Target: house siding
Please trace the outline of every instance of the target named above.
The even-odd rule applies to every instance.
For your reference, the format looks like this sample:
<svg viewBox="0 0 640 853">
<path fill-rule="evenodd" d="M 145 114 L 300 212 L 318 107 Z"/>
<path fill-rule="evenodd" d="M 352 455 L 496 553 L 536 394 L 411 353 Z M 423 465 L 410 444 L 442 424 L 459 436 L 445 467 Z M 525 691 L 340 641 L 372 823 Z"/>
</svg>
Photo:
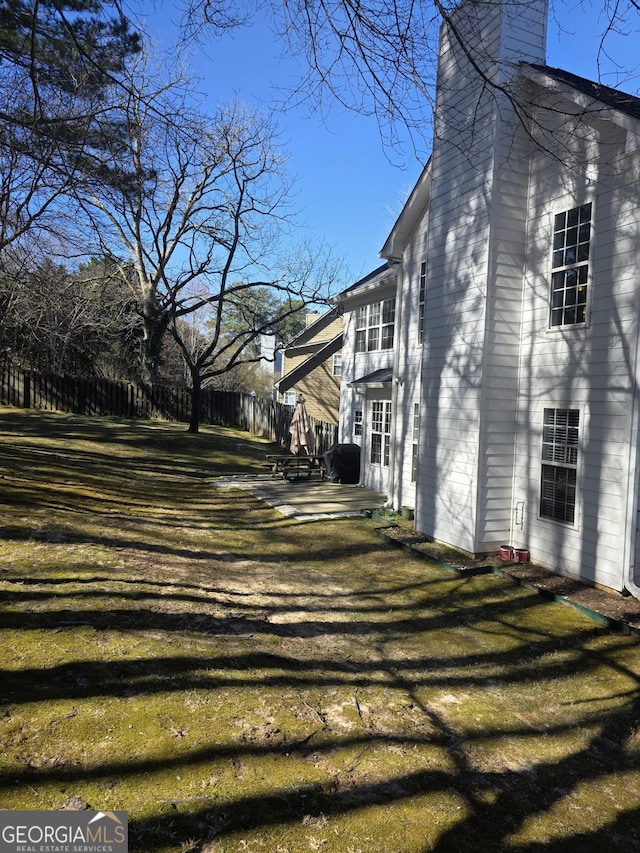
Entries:
<svg viewBox="0 0 640 853">
<path fill-rule="evenodd" d="M 529 547 L 537 562 L 570 575 L 620 590 L 624 587 L 626 571 L 624 553 L 633 554 L 635 531 L 629 531 L 630 501 L 633 505 L 637 479 L 632 467 L 637 439 L 633 432 L 633 411 L 637 404 L 637 326 L 638 304 L 637 254 L 640 247 L 638 158 L 620 157 L 613 163 L 598 157 L 588 174 L 570 176 L 555 161 L 534 153 L 532 172 L 532 199 L 529 221 L 529 242 L 532 247 L 527 270 L 527 297 L 524 304 L 520 396 L 518 411 L 518 447 L 514 471 L 514 500 L 525 508 L 520 529 L 515 528 L 516 543 Z M 587 323 L 581 327 L 549 329 L 550 232 L 554 214 L 587 201 L 593 201 L 592 246 Z M 578 409 L 581 417 L 575 525 L 561 524 L 539 517 L 539 494 L 542 414 L 545 406 Z"/>
<path fill-rule="evenodd" d="M 395 433 L 394 443 L 395 451 L 395 466 L 391 499 L 394 506 L 416 508 L 416 484 L 412 476 L 413 422 L 414 405 L 419 403 L 421 424 L 425 418 L 421 402 L 423 345 L 420 341 L 419 324 L 419 300 L 421 265 L 428 262 L 427 253 L 428 211 L 424 210 L 420 219 L 420 223 L 405 254 L 404 261 L 399 273 L 398 286 L 400 310 L 398 314 L 399 320 L 397 325 L 396 402 Z"/>
<path fill-rule="evenodd" d="M 333 376 L 333 355 L 315 367 L 310 366 L 303 377 L 290 388 L 297 395 L 303 393 L 309 415 L 319 420 L 335 424 L 339 423 L 341 377 Z M 313 323 L 300 333 L 284 351 L 283 376 L 300 367 L 322 347 L 336 338 L 343 329 L 343 317 L 338 317 L 316 329 L 317 323 Z"/>
<path fill-rule="evenodd" d="M 394 423 L 395 398 L 392 399 L 392 389 L 387 387 L 350 387 L 352 383 L 378 370 L 394 367 L 394 355 L 398 331 L 398 298 L 395 272 L 385 269 L 376 280 L 368 281 L 366 286 L 356 289 L 345 298 L 344 308 L 342 380 L 340 406 L 339 441 L 343 443 L 358 443 L 362 446 L 361 469 L 361 482 L 368 487 L 385 493 L 391 490 L 391 475 L 396 458 Z M 393 296 L 396 298 L 396 318 L 394 326 L 394 349 L 383 349 L 358 353 L 356 349 L 356 308 L 380 301 Z M 370 464 L 371 445 L 370 436 L 371 406 L 374 399 L 392 403 L 391 441 L 389 466 Z M 355 436 L 355 410 L 363 411 L 362 436 Z"/>
<path fill-rule="evenodd" d="M 366 406 L 388 393 L 393 405 L 393 463 L 389 469 L 388 495 L 393 507 L 414 506 L 416 530 L 473 553 L 492 552 L 507 543 L 530 551 L 533 561 L 556 571 L 618 590 L 628 587 L 640 597 L 640 380 L 639 371 L 640 253 L 640 123 L 627 108 L 623 114 L 596 102 L 592 116 L 583 110 L 583 89 L 564 82 L 560 72 L 518 63 L 544 63 L 546 3 L 518 5 L 518 17 L 511 18 L 509 3 L 481 4 L 469 1 L 453 13 L 459 27 L 472 27 L 479 57 L 494 56 L 484 71 L 500 88 L 481 85 L 442 28 L 433 154 L 383 248 L 383 256 L 398 264 L 395 352 L 386 359 L 356 356 L 353 328 L 348 335 L 351 378 L 393 364 L 393 385 L 387 389 L 366 388 Z M 551 245 L 555 215 L 588 202 L 593 204 L 586 323 L 550 328 Z M 540 515 L 544 409 L 572 409 L 580 413 L 574 522 L 553 521 Z M 503 93 L 510 88 L 530 98 L 531 123 L 526 129 Z M 354 389 L 343 390 L 342 435 L 353 441 Z M 420 266 L 425 262 L 427 279 L 423 343 L 418 340 Z M 420 402 L 420 426 L 417 483 L 412 482 L 413 411 Z M 363 456 L 365 482 L 381 489 L 384 482 L 367 462 L 368 438 Z"/>
<path fill-rule="evenodd" d="M 428 271 L 422 382 L 425 401 L 422 426 L 424 439 L 420 447 L 416 527 L 440 540 L 475 552 L 477 545 L 477 509 L 481 400 L 483 379 L 487 289 L 488 247 L 495 139 L 494 99 L 469 82 L 474 78 L 466 62 L 450 44 L 446 31 L 443 35 L 438 78 L 438 100 L 436 108 L 436 138 L 433 155 L 427 250 Z M 494 57 L 499 50 L 499 16 L 489 13 L 479 26 L 479 37 Z"/>
</svg>

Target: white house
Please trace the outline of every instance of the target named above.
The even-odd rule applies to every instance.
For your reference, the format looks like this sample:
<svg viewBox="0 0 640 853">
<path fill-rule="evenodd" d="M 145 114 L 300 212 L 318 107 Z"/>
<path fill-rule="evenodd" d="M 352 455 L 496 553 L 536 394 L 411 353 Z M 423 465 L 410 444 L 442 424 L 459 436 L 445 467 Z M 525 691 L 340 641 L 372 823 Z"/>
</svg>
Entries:
<svg viewBox="0 0 640 853">
<path fill-rule="evenodd" d="M 342 374 L 339 433 L 342 442 L 359 444 L 364 448 L 361 463 L 361 479 L 366 486 L 387 493 L 393 481 L 391 447 L 392 404 L 397 400 L 392 394 L 392 382 L 396 320 L 395 308 L 397 284 L 395 270 L 385 263 L 339 296 L 336 301 L 344 311 Z"/>
<path fill-rule="evenodd" d="M 532 561 L 564 574 L 640 596 L 639 476 L 640 410 L 640 357 L 638 329 L 640 303 L 640 99 L 545 65 L 546 0 L 523 3 L 465 0 L 442 28 L 432 155 L 380 253 L 386 264 L 337 298 L 345 311 L 340 441 L 362 441 L 362 482 L 387 491 L 390 506 L 414 506 L 417 530 L 472 553 L 495 552 L 505 543 L 530 551 Z M 473 57 L 459 47 L 457 33 L 468 34 L 478 49 Z M 385 331 L 384 306 L 393 304 L 394 329 Z M 392 340 L 392 347 L 369 346 L 369 334 L 380 342 Z"/>
</svg>

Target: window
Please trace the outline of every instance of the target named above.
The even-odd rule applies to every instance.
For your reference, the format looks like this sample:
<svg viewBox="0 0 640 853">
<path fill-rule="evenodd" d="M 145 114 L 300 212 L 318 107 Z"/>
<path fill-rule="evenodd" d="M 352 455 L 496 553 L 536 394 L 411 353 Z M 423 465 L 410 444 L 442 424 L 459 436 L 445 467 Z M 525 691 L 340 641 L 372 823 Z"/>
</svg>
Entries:
<svg viewBox="0 0 640 853">
<path fill-rule="evenodd" d="M 381 306 L 379 302 L 369 306 L 367 351 L 374 351 L 379 349 L 380 331 Z"/>
<path fill-rule="evenodd" d="M 552 265 L 551 310 L 550 326 L 571 325 L 585 322 L 590 248 L 592 204 L 588 203 L 555 216 L 554 224 Z"/>
<path fill-rule="evenodd" d="M 337 353 L 333 355 L 332 372 L 333 377 L 342 377 L 342 353 Z"/>
<path fill-rule="evenodd" d="M 419 344 L 422 344 L 424 340 L 425 305 L 426 297 L 426 262 L 422 262 L 420 267 L 419 288 L 418 321 L 418 340 Z"/>
<path fill-rule="evenodd" d="M 373 401 L 372 406 L 371 429 L 371 447 L 370 460 L 372 464 L 381 465 L 388 468 L 390 455 L 391 413 L 391 403 L 384 401 Z"/>
<path fill-rule="evenodd" d="M 412 439 L 412 454 L 411 477 L 411 482 L 416 482 L 417 478 L 418 450 L 419 442 L 420 420 L 420 403 L 414 403 L 413 412 Z"/>
<path fill-rule="evenodd" d="M 395 312 L 395 298 L 391 298 L 364 306 L 360 306 L 356 311 L 356 352 L 368 352 L 393 348 Z"/>
<path fill-rule="evenodd" d="M 356 352 L 366 352 L 366 347 L 367 337 L 366 333 L 367 325 L 367 306 L 361 306 L 357 308 L 356 315 Z"/>
<path fill-rule="evenodd" d="M 296 391 L 288 391 L 284 393 L 284 405 L 295 406 L 296 402 Z"/>
<path fill-rule="evenodd" d="M 542 463 L 540 515 L 553 520 L 573 524 L 575 520 L 577 464 L 578 458 L 579 426 L 579 411 L 567 409 L 545 409 L 543 420 Z"/>
<path fill-rule="evenodd" d="M 395 298 L 383 300 L 382 305 L 381 349 L 393 349 L 395 310 Z"/>
<path fill-rule="evenodd" d="M 363 412 L 360 408 L 360 410 L 355 410 L 354 415 L 354 437 L 361 437 L 363 433 Z"/>
</svg>

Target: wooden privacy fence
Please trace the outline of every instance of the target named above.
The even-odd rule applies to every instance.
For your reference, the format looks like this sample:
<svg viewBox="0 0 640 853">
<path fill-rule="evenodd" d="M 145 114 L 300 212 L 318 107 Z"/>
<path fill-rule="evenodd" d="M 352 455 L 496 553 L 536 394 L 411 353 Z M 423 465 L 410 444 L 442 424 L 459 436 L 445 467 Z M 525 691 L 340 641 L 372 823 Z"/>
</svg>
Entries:
<svg viewBox="0 0 640 853">
<path fill-rule="evenodd" d="M 188 423 L 190 419 L 191 397 L 189 389 L 158 385 L 141 385 L 102 378 L 83 379 L 41 374 L 23 370 L 9 363 L 0 364 L 0 403 L 24 408 L 57 411 L 83 415 L 134 418 L 153 418 Z M 289 427 L 294 407 L 241 392 L 203 389 L 200 421 L 204 424 L 215 424 L 243 429 L 287 447 L 289 443 Z M 337 441 L 337 426 L 311 418 L 316 438 L 316 452 L 322 453 Z"/>
</svg>

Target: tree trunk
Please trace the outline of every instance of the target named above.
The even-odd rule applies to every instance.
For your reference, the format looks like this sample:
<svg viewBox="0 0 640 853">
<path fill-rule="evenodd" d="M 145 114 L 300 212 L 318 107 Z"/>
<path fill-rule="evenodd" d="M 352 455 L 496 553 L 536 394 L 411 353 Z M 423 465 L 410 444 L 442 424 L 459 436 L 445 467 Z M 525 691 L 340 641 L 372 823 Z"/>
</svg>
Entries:
<svg viewBox="0 0 640 853">
<path fill-rule="evenodd" d="M 147 381 L 153 385 L 157 380 L 162 348 L 163 339 L 168 327 L 169 317 L 167 311 L 161 314 L 157 310 L 152 299 L 144 301 L 142 313 L 145 368 L 147 375 Z"/>
<path fill-rule="evenodd" d="M 199 433 L 202 394 L 201 380 L 200 373 L 197 367 L 191 367 L 191 374 L 192 385 L 191 392 L 191 408 L 188 432 L 193 433 Z"/>
</svg>

